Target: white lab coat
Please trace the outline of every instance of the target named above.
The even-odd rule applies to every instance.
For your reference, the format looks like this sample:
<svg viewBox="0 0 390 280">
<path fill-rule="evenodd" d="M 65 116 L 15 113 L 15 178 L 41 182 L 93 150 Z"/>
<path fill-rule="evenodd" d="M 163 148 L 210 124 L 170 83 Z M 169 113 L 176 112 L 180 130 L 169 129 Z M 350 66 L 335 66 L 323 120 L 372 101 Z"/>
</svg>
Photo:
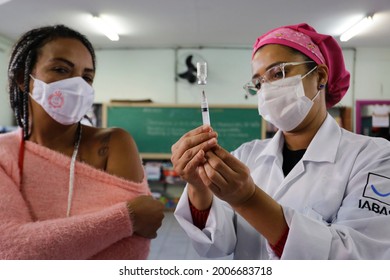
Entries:
<svg viewBox="0 0 390 280">
<path fill-rule="evenodd" d="M 390 142 L 382 138 L 373 138 L 355 134 L 341 128 L 329 114 L 307 149 L 303 157 L 285 178 L 282 168 L 282 151 L 284 140 L 282 133 L 278 131 L 272 139 L 256 140 L 244 144 L 232 153 L 250 168 L 254 182 L 282 205 L 289 232 L 281 259 L 390 259 Z M 234 254 L 234 259 L 277 259 L 266 240 L 226 203 L 214 197 L 208 220 L 204 229 L 200 230 L 193 225 L 188 203 L 187 190 L 185 189 L 175 211 L 175 217 L 191 239 L 194 247 L 201 256 L 213 258 Z"/>
</svg>

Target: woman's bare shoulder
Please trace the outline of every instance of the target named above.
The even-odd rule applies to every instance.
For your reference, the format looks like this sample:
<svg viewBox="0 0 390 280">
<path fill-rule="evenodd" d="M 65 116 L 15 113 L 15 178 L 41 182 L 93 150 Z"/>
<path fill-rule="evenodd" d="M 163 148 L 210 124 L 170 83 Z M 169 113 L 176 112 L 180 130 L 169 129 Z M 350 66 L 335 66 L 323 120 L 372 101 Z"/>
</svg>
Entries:
<svg viewBox="0 0 390 280">
<path fill-rule="evenodd" d="M 138 182 L 142 181 L 143 177 L 143 170 L 137 146 L 131 134 L 122 128 L 107 128 L 85 127 L 85 133 L 91 148 L 94 152 L 96 158 L 105 159 L 105 165 L 104 170 L 110 173 L 123 178 Z"/>
</svg>

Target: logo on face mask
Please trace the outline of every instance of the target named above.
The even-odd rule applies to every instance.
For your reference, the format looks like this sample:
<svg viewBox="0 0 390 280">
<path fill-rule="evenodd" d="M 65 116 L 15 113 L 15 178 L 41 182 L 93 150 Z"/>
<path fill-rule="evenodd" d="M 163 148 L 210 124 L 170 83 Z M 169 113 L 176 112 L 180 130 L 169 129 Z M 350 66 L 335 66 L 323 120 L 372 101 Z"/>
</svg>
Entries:
<svg viewBox="0 0 390 280">
<path fill-rule="evenodd" d="M 55 92 L 51 94 L 48 98 L 48 102 L 51 107 L 56 109 L 61 108 L 64 104 L 64 97 L 61 91 L 55 91 Z"/>
</svg>

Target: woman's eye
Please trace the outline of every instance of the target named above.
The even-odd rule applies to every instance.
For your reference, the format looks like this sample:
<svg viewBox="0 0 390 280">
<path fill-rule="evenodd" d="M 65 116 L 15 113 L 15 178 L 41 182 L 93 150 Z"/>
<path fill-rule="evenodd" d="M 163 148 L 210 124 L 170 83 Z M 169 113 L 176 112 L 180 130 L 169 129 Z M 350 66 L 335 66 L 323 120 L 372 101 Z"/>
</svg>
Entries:
<svg viewBox="0 0 390 280">
<path fill-rule="evenodd" d="M 281 79 L 284 77 L 283 71 L 278 67 L 278 68 L 273 70 L 270 76 L 271 81 L 272 80 L 276 80 Z"/>
<path fill-rule="evenodd" d="M 83 78 L 87 83 L 92 84 L 93 82 L 93 78 L 88 76 L 84 76 Z"/>
<path fill-rule="evenodd" d="M 53 72 L 54 71 L 58 73 L 68 73 L 68 69 L 61 67 L 57 67 L 53 68 Z"/>
<path fill-rule="evenodd" d="M 284 74 L 283 76 L 283 71 L 279 71 L 275 73 L 274 78 L 275 79 L 279 79 L 283 78 Z"/>
</svg>

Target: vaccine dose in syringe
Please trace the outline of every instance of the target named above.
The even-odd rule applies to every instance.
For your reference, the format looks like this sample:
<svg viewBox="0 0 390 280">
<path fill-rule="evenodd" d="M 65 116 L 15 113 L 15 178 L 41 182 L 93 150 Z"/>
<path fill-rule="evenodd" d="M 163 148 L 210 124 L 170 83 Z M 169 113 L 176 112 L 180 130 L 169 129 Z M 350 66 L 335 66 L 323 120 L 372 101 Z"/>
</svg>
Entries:
<svg viewBox="0 0 390 280">
<path fill-rule="evenodd" d="M 207 124 L 210 125 L 210 120 L 208 104 L 206 96 L 204 91 L 202 91 L 201 104 L 202 118 L 203 124 Z"/>
</svg>

